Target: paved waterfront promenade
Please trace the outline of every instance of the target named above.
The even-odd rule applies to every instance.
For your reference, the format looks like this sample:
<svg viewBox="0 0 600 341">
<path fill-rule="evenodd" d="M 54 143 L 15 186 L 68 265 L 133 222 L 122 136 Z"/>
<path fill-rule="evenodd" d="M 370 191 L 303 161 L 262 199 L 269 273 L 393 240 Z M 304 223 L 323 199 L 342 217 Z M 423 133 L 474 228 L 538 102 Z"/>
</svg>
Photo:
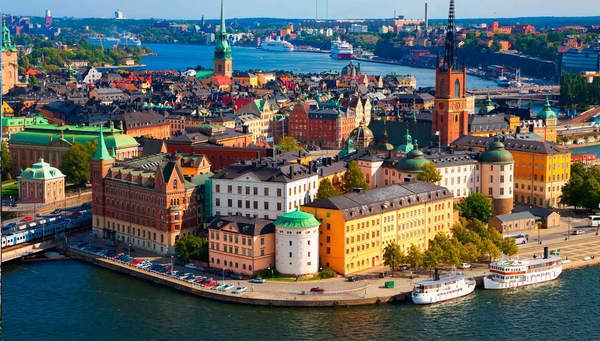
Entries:
<svg viewBox="0 0 600 341">
<path fill-rule="evenodd" d="M 409 271 L 396 272 L 393 277 L 379 278 L 378 273 L 386 269 L 383 267 L 360 274 L 363 279 L 356 282 L 349 282 L 341 277 L 330 279 L 292 282 L 268 281 L 263 284 L 253 284 L 245 280 L 226 279 L 222 282 L 249 287 L 248 291 L 240 294 L 211 290 L 165 275 L 144 270 L 92 254 L 71 249 L 69 255 L 93 264 L 179 290 L 198 296 L 209 299 L 242 304 L 303 307 L 351 306 L 406 301 L 410 299 L 410 294 L 415 282 L 429 278 L 430 274 L 426 272 L 415 274 Z M 551 249 L 560 249 L 561 258 L 569 260 L 564 265 L 565 270 L 580 268 L 600 264 L 600 236 L 596 236 L 596 229 L 587 228 L 582 235 L 571 236 L 566 240 L 568 232 L 564 227 L 540 231 L 542 244 L 538 243 L 537 236 L 530 234 L 529 243 L 520 247 L 519 257 L 530 258 L 534 255 L 541 256 L 543 252 L 543 247 L 547 246 Z M 472 269 L 465 271 L 466 275 L 479 280 L 488 273 L 486 264 L 474 264 Z M 137 252 L 131 256 L 144 256 L 158 262 L 168 263 L 168 259 Z M 324 293 L 309 293 L 312 287 L 324 288 Z M 385 281 L 394 281 L 394 288 L 390 289 L 384 287 Z M 102 245 L 103 241 L 94 241 L 94 245 Z M 180 268 L 184 272 L 195 272 L 188 269 Z M 215 279 L 220 280 L 220 276 L 214 275 Z"/>
</svg>

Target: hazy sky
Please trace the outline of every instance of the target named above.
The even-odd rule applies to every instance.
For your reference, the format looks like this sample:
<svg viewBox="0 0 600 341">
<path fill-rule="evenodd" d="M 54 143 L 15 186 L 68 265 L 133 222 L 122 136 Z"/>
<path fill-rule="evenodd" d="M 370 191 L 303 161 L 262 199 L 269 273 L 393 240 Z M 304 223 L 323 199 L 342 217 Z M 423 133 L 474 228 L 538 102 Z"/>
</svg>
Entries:
<svg viewBox="0 0 600 341">
<path fill-rule="evenodd" d="M 5 12 L 17 15 L 42 16 L 46 8 L 51 9 L 54 16 L 97 17 L 112 17 L 115 9 L 122 9 L 127 18 L 163 18 L 196 19 L 204 14 L 207 18 L 216 18 L 219 14 L 219 0 L 0 0 L 0 8 Z M 290 18 L 314 18 L 317 1 L 319 17 L 323 18 L 325 14 L 326 2 L 329 2 L 329 18 L 374 18 L 391 17 L 395 11 L 407 17 L 422 17 L 424 0 L 224 0 L 227 17 L 267 17 Z M 456 0 L 457 18 L 544 16 L 600 16 L 599 0 Z M 449 0 L 428 0 L 429 6 L 430 18 L 442 18 L 447 16 Z"/>
</svg>

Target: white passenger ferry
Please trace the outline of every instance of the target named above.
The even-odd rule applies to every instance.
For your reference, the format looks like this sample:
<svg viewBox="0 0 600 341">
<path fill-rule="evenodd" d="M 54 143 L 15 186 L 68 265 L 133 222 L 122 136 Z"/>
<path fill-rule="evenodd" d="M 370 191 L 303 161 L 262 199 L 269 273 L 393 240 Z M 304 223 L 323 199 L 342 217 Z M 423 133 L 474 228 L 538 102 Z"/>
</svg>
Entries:
<svg viewBox="0 0 600 341">
<path fill-rule="evenodd" d="M 544 257 L 526 260 L 514 259 L 505 259 L 490 263 L 489 271 L 492 273 L 484 278 L 484 289 L 504 289 L 513 288 L 554 280 L 562 273 L 562 262 L 560 256 L 548 255 L 547 246 L 544 250 Z"/>
<path fill-rule="evenodd" d="M 445 276 L 439 276 L 436 269 L 436 273 L 433 280 L 422 281 L 416 285 L 411 295 L 413 303 L 418 304 L 429 304 L 436 303 L 468 295 L 473 292 L 476 286 L 475 280 L 466 277 L 462 274 L 458 273 Z"/>
</svg>

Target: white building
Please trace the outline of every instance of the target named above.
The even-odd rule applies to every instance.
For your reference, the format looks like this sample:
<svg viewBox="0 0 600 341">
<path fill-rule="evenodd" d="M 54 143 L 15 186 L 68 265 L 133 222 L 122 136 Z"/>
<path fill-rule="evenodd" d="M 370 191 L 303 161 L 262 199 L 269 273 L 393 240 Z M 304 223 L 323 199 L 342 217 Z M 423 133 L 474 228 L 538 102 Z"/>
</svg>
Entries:
<svg viewBox="0 0 600 341">
<path fill-rule="evenodd" d="M 284 274 L 298 276 L 317 273 L 319 268 L 319 228 L 320 222 L 311 214 L 297 210 L 284 214 L 277 219 L 274 223 L 275 227 L 275 265 L 278 272 Z"/>
<path fill-rule="evenodd" d="M 318 173 L 300 164 L 286 164 L 282 161 L 274 161 L 270 159 L 254 161 L 243 161 L 238 164 L 231 165 L 212 178 L 212 212 L 216 215 L 240 215 L 274 220 L 284 213 L 290 212 L 301 205 L 311 202 L 315 198 L 318 188 Z"/>
</svg>

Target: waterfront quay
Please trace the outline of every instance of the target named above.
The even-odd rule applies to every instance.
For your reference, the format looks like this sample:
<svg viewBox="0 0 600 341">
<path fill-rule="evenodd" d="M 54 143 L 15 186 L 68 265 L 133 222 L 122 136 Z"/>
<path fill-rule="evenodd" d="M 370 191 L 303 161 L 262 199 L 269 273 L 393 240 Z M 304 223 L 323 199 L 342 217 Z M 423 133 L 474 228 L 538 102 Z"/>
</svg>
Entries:
<svg viewBox="0 0 600 341">
<path fill-rule="evenodd" d="M 128 252 L 127 247 L 114 247 L 102 240 L 96 240 L 81 236 L 78 243 L 74 238 L 66 252 L 68 256 L 107 269 L 206 299 L 239 304 L 263 306 L 298 307 L 315 307 L 358 306 L 409 301 L 415 283 L 430 278 L 432 273 L 425 271 L 396 271 L 392 277 L 388 271 L 384 278 L 380 278 L 386 267 L 377 268 L 358 274 L 360 280 L 352 282 L 342 277 L 321 280 L 289 281 L 268 280 L 261 284 L 254 284 L 246 280 L 228 278 L 217 273 L 207 274 L 201 270 L 195 270 L 175 265 L 174 269 L 182 273 L 187 272 L 199 275 L 205 274 L 213 277 L 223 283 L 239 286 L 246 286 L 248 291 L 238 294 L 211 289 L 172 277 L 167 273 L 160 273 L 141 269 L 137 267 L 75 247 L 77 243 L 82 244 L 84 240 L 94 245 L 96 250 L 109 250 Z M 596 228 L 585 227 L 584 220 L 569 218 L 572 229 L 578 228 L 584 231 L 580 236 L 569 235 L 569 228 L 564 224 L 557 228 L 540 231 L 541 245 L 534 234 L 529 235 L 529 243 L 520 246 L 518 256 L 524 259 L 542 255 L 545 245 L 552 250 L 560 250 L 564 270 L 572 270 L 600 264 L 600 236 L 596 236 Z M 480 288 L 483 277 L 489 274 L 486 263 L 472 264 L 472 269 L 462 270 L 468 277 L 475 278 Z M 171 265 L 171 259 L 136 250 L 130 257 L 140 257 L 160 264 Z M 320 288 L 324 291 L 320 293 L 311 292 L 311 288 Z M 394 288 L 386 288 L 386 282 L 394 282 Z M 442 271 L 448 272 L 452 270 L 447 268 Z"/>
</svg>

